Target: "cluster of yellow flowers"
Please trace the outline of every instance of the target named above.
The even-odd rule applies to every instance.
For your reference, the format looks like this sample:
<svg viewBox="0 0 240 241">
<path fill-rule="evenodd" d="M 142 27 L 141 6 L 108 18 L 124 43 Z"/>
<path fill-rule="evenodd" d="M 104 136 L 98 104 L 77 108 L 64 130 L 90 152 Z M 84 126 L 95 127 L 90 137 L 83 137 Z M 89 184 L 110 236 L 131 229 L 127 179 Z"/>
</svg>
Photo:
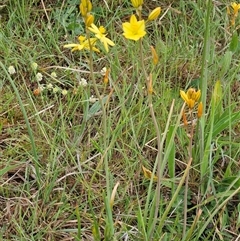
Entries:
<svg viewBox="0 0 240 241">
<path fill-rule="evenodd" d="M 64 48 L 72 48 L 72 51 L 83 50 L 91 50 L 97 52 L 101 52 L 95 45 L 98 39 L 103 44 L 107 53 L 109 50 L 109 46 L 113 46 L 115 45 L 113 41 L 106 37 L 106 31 L 103 26 L 97 27 L 94 23 L 94 17 L 91 13 L 92 8 L 92 4 L 90 0 L 82 0 L 79 6 L 81 14 L 83 18 L 85 24 L 87 36 L 79 36 L 78 39 L 79 43 L 77 44 L 73 43 L 64 45 Z M 123 36 L 128 39 L 134 40 L 136 41 L 143 37 L 146 33 L 145 28 L 145 20 L 141 20 L 141 13 L 143 2 L 143 0 L 131 0 L 133 6 L 136 10 L 139 20 L 137 18 L 134 14 L 130 17 L 130 21 L 122 24 L 123 30 Z M 159 16 L 161 12 L 161 8 L 157 7 L 150 13 L 146 22 L 156 20 L 158 16 Z M 95 34 L 95 38 L 88 38 L 88 31 L 89 31 Z"/>
<path fill-rule="evenodd" d="M 191 111 L 194 108 L 196 103 L 198 103 L 198 108 L 197 112 L 197 116 L 199 119 L 202 115 L 203 111 L 203 105 L 201 101 L 199 104 L 198 102 L 200 98 L 201 94 L 201 90 L 196 91 L 194 88 L 189 88 L 186 93 L 184 91 L 180 90 L 180 95 L 181 97 L 185 102 Z M 187 125 L 187 123 L 185 113 L 183 113 L 183 120 L 185 125 Z"/>
<path fill-rule="evenodd" d="M 72 51 L 81 50 L 91 50 L 96 52 L 100 52 L 100 50 L 95 47 L 95 45 L 98 39 L 103 44 L 106 51 L 106 52 L 110 51 L 108 46 L 114 46 L 115 44 L 110 39 L 106 37 L 106 31 L 105 29 L 102 25 L 98 28 L 94 23 L 94 17 L 91 13 L 92 8 L 92 4 L 90 0 L 82 0 L 79 6 L 81 14 L 83 18 L 85 24 L 86 30 L 86 36 L 82 36 L 82 35 L 78 37 L 79 43 L 75 44 L 76 43 L 64 45 L 64 48 L 72 48 Z M 89 38 L 88 35 L 89 31 L 95 34 L 95 38 Z"/>
<path fill-rule="evenodd" d="M 240 9 L 240 4 L 238 4 L 235 2 L 234 2 L 230 4 L 231 8 L 229 7 L 227 7 L 227 13 L 230 17 L 230 22 L 232 26 L 235 26 L 235 21 L 238 15 L 238 13 Z"/>
</svg>

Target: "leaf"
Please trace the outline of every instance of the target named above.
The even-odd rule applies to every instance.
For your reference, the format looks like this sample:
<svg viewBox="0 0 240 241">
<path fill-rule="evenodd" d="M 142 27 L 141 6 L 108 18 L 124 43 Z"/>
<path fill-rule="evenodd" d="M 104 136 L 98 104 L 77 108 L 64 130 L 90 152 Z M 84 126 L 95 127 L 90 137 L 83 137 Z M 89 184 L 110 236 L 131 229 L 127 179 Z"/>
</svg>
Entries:
<svg viewBox="0 0 240 241">
<path fill-rule="evenodd" d="M 233 34 L 232 38 L 230 43 L 229 50 L 233 52 L 237 52 L 235 51 L 239 48 L 238 47 L 239 44 L 237 31 L 236 30 Z"/>
<path fill-rule="evenodd" d="M 120 182 L 118 181 L 115 185 L 112 192 L 110 200 L 110 207 L 113 208 L 115 198 L 117 191 L 118 185 L 119 187 Z"/>
<path fill-rule="evenodd" d="M 94 103 L 89 110 L 86 120 L 88 120 L 93 116 L 99 111 L 100 111 L 101 107 L 100 101 L 98 101 Z M 106 96 L 102 99 L 103 103 L 104 104 L 105 104 L 109 96 L 108 95 Z"/>
<path fill-rule="evenodd" d="M 223 110 L 222 104 L 222 100 L 223 96 L 221 82 L 219 79 L 218 81 L 216 81 L 213 92 L 212 98 L 213 102 L 212 101 L 212 106 L 214 113 L 214 117 L 217 121 L 219 117 L 222 113 L 222 108 Z"/>
<path fill-rule="evenodd" d="M 237 176 L 230 176 L 226 178 L 223 179 L 217 186 L 218 190 L 222 191 L 221 192 L 226 190 L 226 188 L 227 188 L 234 183 L 233 188 L 236 189 L 240 187 L 240 177 L 239 175 Z"/>
<path fill-rule="evenodd" d="M 224 130 L 229 127 L 229 123 L 231 123 L 233 126 L 236 122 L 237 124 L 240 120 L 240 112 L 237 112 L 229 114 L 229 109 L 227 109 L 219 118 L 214 124 L 213 132 L 212 134 L 212 138 L 214 138 Z"/>
<path fill-rule="evenodd" d="M 11 166 L 7 166 L 2 169 L 0 169 L 0 177 L 9 172 L 9 171 L 14 169 L 18 167 L 20 165 L 13 165 Z"/>
<path fill-rule="evenodd" d="M 152 176 L 153 175 L 151 171 L 146 168 L 142 165 L 142 168 L 144 176 L 146 179 L 151 180 Z M 157 181 L 158 178 L 155 174 L 153 177 L 153 181 Z"/>
<path fill-rule="evenodd" d="M 218 76 L 221 76 L 223 78 L 225 74 L 229 71 L 232 60 L 233 52 L 231 51 L 226 51 L 223 57 L 222 56 L 220 67 L 219 65 L 220 71 L 220 75 Z"/>
</svg>

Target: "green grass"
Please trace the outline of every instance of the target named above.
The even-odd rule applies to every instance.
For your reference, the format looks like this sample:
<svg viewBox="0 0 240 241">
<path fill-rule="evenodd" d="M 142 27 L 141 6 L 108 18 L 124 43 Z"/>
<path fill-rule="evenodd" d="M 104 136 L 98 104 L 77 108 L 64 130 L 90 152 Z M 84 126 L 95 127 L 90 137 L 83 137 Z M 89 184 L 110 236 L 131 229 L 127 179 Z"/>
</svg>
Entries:
<svg viewBox="0 0 240 241">
<path fill-rule="evenodd" d="M 240 225 L 240 173 L 239 169 L 240 155 L 240 97 L 239 54 L 240 46 L 238 32 L 230 27 L 226 9 L 228 2 L 212 2 L 208 5 L 203 1 L 161 1 L 162 13 L 167 12 L 161 21 L 150 22 L 147 28 L 147 34 L 143 39 L 143 65 L 148 75 L 152 72 L 154 93 L 152 97 L 153 108 L 159 130 L 158 134 L 151 117 L 146 82 L 140 56 L 139 43 L 124 38 L 122 34 L 122 22 L 126 22 L 134 11 L 130 1 L 93 1 L 93 12 L 96 26 L 105 25 L 109 37 L 115 44 L 106 55 L 103 46 L 98 45 L 102 53 L 93 54 L 93 68 L 96 85 L 91 78 L 89 52 L 72 52 L 62 46 L 66 44 L 77 42 L 77 36 L 84 33 L 84 23 L 76 6 L 80 1 L 49 1 L 5 0 L 0 5 L 0 202 L 0 240 L 9 240 L 172 240 L 238 240 Z M 202 89 L 202 101 L 206 97 L 205 113 L 194 129 L 191 164 L 189 160 L 189 138 L 183 125 L 181 115 L 182 101 L 178 90 L 186 90 L 191 86 Z M 111 69 L 109 86 L 104 87 L 100 71 L 105 66 Z M 143 19 L 153 9 L 158 6 L 156 1 L 144 0 Z M 144 177 L 142 165 L 160 177 L 160 183 Z M 159 59 L 157 66 L 153 67 L 150 45 L 155 46 Z M 89 100 L 91 96 L 96 97 L 96 87 L 102 96 L 103 107 L 100 100 L 93 103 Z M 119 181 L 112 209 L 110 203 L 112 190 Z M 85 78 L 89 84 L 84 87 L 79 85 L 80 78 Z M 16 74 L 8 74 L 8 66 L 14 66 Z M 184 235 L 184 212 L 187 216 L 186 235 Z M 39 71 L 43 76 L 43 80 L 37 82 L 36 75 Z M 42 85 L 46 88 L 39 94 L 35 93 Z M 35 71 L 30 65 L 35 62 L 39 65 Z M 187 175 L 188 179 L 187 197 L 185 188 Z M 69 92 L 65 95 L 61 94 L 63 89 Z M 236 20 L 236 27 L 240 22 L 239 16 Z M 52 88 L 59 89 L 55 94 Z M 156 140 L 159 134 L 161 143 Z M 204 24 L 209 22 L 209 28 Z"/>
</svg>

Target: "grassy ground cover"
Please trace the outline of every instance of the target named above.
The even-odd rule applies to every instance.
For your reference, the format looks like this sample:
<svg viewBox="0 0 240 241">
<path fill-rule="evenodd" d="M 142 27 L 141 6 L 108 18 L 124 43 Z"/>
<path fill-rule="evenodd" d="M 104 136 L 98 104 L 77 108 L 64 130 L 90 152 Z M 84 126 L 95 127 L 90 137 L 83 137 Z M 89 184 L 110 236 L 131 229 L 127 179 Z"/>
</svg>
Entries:
<svg viewBox="0 0 240 241">
<path fill-rule="evenodd" d="M 84 10 L 79 12 L 79 0 L 2 0 L 0 4 L 0 183 L 0 240 L 147 240 L 240 240 L 240 72 L 239 55 L 240 51 L 239 30 L 240 18 L 237 14 L 240 6 L 224 1 L 156 1 L 144 0 L 143 6 L 139 0 L 115 0 L 92 1 L 92 9 L 88 6 L 84 17 Z M 129 21 L 133 13 L 136 19 L 135 27 L 144 23 L 146 34 L 134 40 L 123 34 L 123 26 L 133 27 Z M 96 35 L 88 29 L 93 19 L 87 17 L 91 13 L 94 17 L 94 23 L 102 39 L 89 40 Z M 161 15 L 149 19 L 149 12 L 161 6 Z M 80 35 L 87 37 L 80 44 L 78 39 Z M 135 29 L 137 33 L 130 33 L 130 37 L 143 33 Z M 98 29 L 102 25 L 106 30 L 105 34 Z M 84 49 L 71 51 L 73 46 Z M 107 50 L 104 41 L 110 43 Z M 85 0 L 82 4 L 90 2 Z"/>
</svg>

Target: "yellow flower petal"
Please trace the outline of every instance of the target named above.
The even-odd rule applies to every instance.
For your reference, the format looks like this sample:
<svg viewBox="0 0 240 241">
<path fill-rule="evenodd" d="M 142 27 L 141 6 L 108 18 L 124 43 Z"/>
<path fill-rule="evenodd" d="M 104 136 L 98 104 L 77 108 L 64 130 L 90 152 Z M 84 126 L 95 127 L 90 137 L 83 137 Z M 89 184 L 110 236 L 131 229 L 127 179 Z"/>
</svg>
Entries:
<svg viewBox="0 0 240 241">
<path fill-rule="evenodd" d="M 200 98 L 201 94 L 201 90 L 199 89 L 195 94 L 195 101 L 198 101 Z"/>
<path fill-rule="evenodd" d="M 101 33 L 98 28 L 93 22 L 91 25 L 92 26 L 88 28 L 89 30 L 95 34 L 101 34 Z"/>
<path fill-rule="evenodd" d="M 180 90 L 180 95 L 182 99 L 186 102 L 188 102 L 188 100 L 189 100 L 187 95 L 184 91 Z"/>
</svg>

